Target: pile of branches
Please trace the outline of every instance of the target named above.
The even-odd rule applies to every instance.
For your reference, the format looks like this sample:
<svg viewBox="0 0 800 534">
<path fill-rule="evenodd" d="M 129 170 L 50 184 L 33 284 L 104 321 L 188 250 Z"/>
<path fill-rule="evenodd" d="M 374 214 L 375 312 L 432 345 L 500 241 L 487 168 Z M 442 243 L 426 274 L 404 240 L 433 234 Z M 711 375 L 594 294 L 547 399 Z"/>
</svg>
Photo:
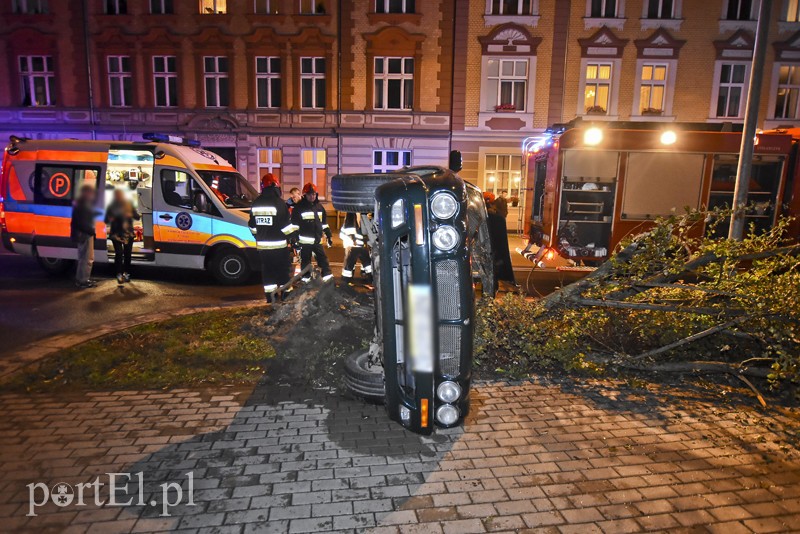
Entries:
<svg viewBox="0 0 800 534">
<path fill-rule="evenodd" d="M 748 377 L 766 378 L 774 385 L 799 382 L 800 367 L 800 245 L 787 238 L 788 220 L 782 220 L 769 231 L 759 233 L 752 226 L 742 241 L 712 237 L 729 214 L 717 211 L 688 213 L 658 220 L 651 230 L 623 242 L 617 254 L 585 278 L 537 302 L 524 304 L 514 297 L 485 306 L 479 313 L 479 357 L 499 357 L 501 366 L 523 370 L 537 363 L 556 360 L 571 365 L 612 367 L 649 372 L 727 373 L 738 377 L 756 391 Z M 501 338 L 505 334 L 518 337 L 511 346 Z M 525 314 L 510 309 L 527 305 Z M 706 234 L 701 236 L 700 225 L 705 222 Z M 526 355 L 512 354 L 522 348 Z"/>
</svg>

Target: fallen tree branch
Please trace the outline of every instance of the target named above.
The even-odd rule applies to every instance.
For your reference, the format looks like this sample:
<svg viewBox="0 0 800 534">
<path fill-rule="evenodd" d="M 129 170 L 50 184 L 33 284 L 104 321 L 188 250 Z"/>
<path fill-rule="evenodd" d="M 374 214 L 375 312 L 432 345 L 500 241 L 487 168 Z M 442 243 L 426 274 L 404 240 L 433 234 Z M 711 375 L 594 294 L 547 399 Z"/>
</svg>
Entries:
<svg viewBox="0 0 800 534">
<path fill-rule="evenodd" d="M 704 361 L 682 362 L 672 362 L 648 366 L 634 363 L 627 363 L 617 358 L 613 359 L 605 358 L 589 358 L 597 363 L 611 364 L 624 369 L 646 372 L 685 373 L 729 374 L 742 375 L 759 378 L 767 378 L 771 373 L 770 369 L 762 368 L 744 367 L 739 364 L 730 364 L 722 362 Z"/>
<path fill-rule="evenodd" d="M 745 310 L 720 308 L 711 308 L 678 306 L 660 305 L 645 303 L 635 303 L 612 300 L 586 299 L 584 298 L 573 298 L 568 303 L 584 306 L 606 307 L 609 308 L 672 312 L 678 312 L 703 315 L 712 315 L 741 316 L 749 312 Z"/>
<path fill-rule="evenodd" d="M 664 283 L 650 282 L 643 282 L 641 283 L 635 283 L 634 286 L 639 287 L 643 287 L 648 289 L 653 288 L 682 289 L 692 291 L 696 291 L 720 296 L 733 297 L 740 296 L 730 292 L 725 292 L 701 286 L 695 286 L 687 284 Z"/>
<path fill-rule="evenodd" d="M 706 337 L 721 331 L 742 321 L 747 317 L 741 316 L 687 337 L 659 348 L 651 350 L 635 356 L 630 357 L 631 360 L 637 361 L 660 354 Z"/>
<path fill-rule="evenodd" d="M 757 388 L 753 385 L 751 381 L 741 374 L 736 374 L 735 376 L 745 383 L 753 392 L 756 396 L 763 408 L 767 408 L 767 404 L 763 397 Z"/>
</svg>

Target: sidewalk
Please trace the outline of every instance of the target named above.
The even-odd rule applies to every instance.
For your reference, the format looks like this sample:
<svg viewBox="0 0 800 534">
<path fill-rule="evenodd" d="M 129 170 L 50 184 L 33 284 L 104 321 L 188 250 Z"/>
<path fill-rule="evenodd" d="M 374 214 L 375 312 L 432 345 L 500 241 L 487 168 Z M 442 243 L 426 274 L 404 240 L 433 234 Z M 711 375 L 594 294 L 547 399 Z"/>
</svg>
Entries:
<svg viewBox="0 0 800 534">
<path fill-rule="evenodd" d="M 407 433 L 386 418 L 383 408 L 319 391 L 305 392 L 290 388 L 184 390 L 43 395 L 0 394 L 0 517 L 4 531 L 139 532 L 170 530 L 229 532 L 306 532 L 315 531 L 436 532 L 459 533 L 532 529 L 548 532 L 630 532 L 704 527 L 713 532 L 788 532 L 800 526 L 800 461 L 797 419 L 771 411 L 766 416 L 750 406 L 723 405 L 700 394 L 652 386 L 649 392 L 604 380 L 581 385 L 566 381 L 516 384 L 479 384 L 473 393 L 472 411 L 464 428 L 438 432 L 429 439 Z M 143 472 L 148 503 L 157 484 L 184 481 L 190 471 L 194 477 L 194 506 L 176 506 L 169 517 L 159 517 L 157 506 L 103 507 L 47 504 L 36 510 L 38 517 L 27 517 L 29 482 L 77 484 L 114 472 Z"/>
</svg>

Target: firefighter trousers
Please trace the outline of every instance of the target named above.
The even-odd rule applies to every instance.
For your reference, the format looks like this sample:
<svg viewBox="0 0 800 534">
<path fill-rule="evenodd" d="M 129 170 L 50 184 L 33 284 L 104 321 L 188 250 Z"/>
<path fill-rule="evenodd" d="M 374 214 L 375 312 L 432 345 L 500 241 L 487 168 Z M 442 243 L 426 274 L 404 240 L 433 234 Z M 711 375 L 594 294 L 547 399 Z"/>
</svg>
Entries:
<svg viewBox="0 0 800 534">
<path fill-rule="evenodd" d="M 354 246 L 347 249 L 346 255 L 342 272 L 342 276 L 346 278 L 353 278 L 355 267 L 357 262 L 360 261 L 361 265 L 361 272 L 363 276 L 372 274 L 371 259 L 368 248 L 366 247 L 362 247 Z"/>
<path fill-rule="evenodd" d="M 263 250 L 258 251 L 261 267 L 263 284 L 265 293 L 269 295 L 289 281 L 290 277 L 291 258 L 289 249 L 286 247 L 277 249 Z"/>
<path fill-rule="evenodd" d="M 319 268 L 321 269 L 323 278 L 330 275 L 332 275 L 329 262 L 322 244 L 309 245 L 302 245 L 300 250 L 301 270 L 311 263 L 312 253 Z M 310 279 L 310 275 L 305 275 L 304 280 Z"/>
</svg>

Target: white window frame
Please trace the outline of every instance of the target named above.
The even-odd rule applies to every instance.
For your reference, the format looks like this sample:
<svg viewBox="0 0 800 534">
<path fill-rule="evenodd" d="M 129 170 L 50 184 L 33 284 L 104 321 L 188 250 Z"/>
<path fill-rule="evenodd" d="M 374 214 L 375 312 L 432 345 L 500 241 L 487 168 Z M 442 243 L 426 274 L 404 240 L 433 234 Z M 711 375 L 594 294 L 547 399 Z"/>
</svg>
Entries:
<svg viewBox="0 0 800 534">
<path fill-rule="evenodd" d="M 710 106 L 709 120 L 724 122 L 733 119 L 742 119 L 744 115 L 746 99 L 747 99 L 751 63 L 748 61 L 717 60 L 715 64 L 712 95 Z M 745 70 L 742 84 L 724 84 L 725 86 L 730 87 L 741 85 L 742 89 L 739 105 L 738 116 L 729 116 L 717 117 L 717 107 L 720 90 L 723 85 L 720 81 L 720 78 L 723 65 L 743 65 Z"/>
<path fill-rule="evenodd" d="M 678 14 L 679 10 L 679 0 L 672 0 L 672 13 L 667 17 L 660 16 L 660 14 L 663 9 L 665 0 L 643 0 L 643 11 L 642 18 L 647 18 L 653 20 L 668 20 L 680 18 Z M 659 15 L 655 17 L 649 17 L 650 3 L 652 2 L 657 2 Z"/>
<path fill-rule="evenodd" d="M 125 10 L 123 13 L 121 10 L 123 0 L 103 0 L 104 13 L 108 15 L 123 15 L 128 14 L 127 7 L 127 1 L 125 4 Z M 113 9 L 109 9 L 112 5 Z"/>
<path fill-rule="evenodd" d="M 760 4 L 759 0 L 752 0 L 749 17 L 744 19 L 737 18 L 733 19 L 728 19 L 728 13 L 731 2 L 735 2 L 739 3 L 744 0 L 726 0 L 723 2 L 721 19 L 732 22 L 742 22 L 755 21 L 756 19 Z M 741 4 L 737 4 L 740 8 L 738 11 L 742 11 L 741 10 Z"/>
<path fill-rule="evenodd" d="M 152 57 L 153 79 L 153 98 L 154 106 L 160 108 L 172 108 L 177 107 L 179 99 L 179 89 L 177 85 L 177 57 L 173 55 L 158 55 Z M 164 84 L 166 104 L 158 104 L 158 89 L 159 81 Z M 175 95 L 170 94 L 170 80 L 175 80 Z M 156 65 L 159 60 L 163 62 L 164 71 L 158 71 Z M 169 64 L 171 58 L 175 64 L 175 70 L 169 70 Z"/>
<path fill-rule="evenodd" d="M 321 0 L 298 0 L 298 14 L 305 15 L 313 15 L 324 14 L 317 11 L 318 5 Z"/>
<path fill-rule="evenodd" d="M 632 110 L 632 119 L 642 119 L 650 121 L 656 121 L 663 120 L 670 121 L 675 119 L 672 115 L 675 83 L 675 74 L 677 67 L 677 60 L 638 59 L 637 62 L 637 81 L 635 86 L 633 107 Z M 661 85 L 663 89 L 662 115 L 643 115 L 641 108 L 641 89 L 643 85 Z M 666 78 L 662 84 L 654 80 L 648 81 L 643 80 L 643 70 L 646 65 L 666 66 Z"/>
<path fill-rule="evenodd" d="M 202 14 L 212 15 L 213 14 L 227 14 L 227 0 L 199 0 L 199 13 Z M 209 12 L 208 10 L 212 10 Z"/>
<path fill-rule="evenodd" d="M 300 156 L 301 172 L 301 182 L 306 183 L 305 171 L 310 170 L 313 177 L 312 183 L 314 184 L 318 191 L 323 191 L 324 194 L 319 195 L 320 199 L 326 198 L 328 189 L 327 184 L 328 179 L 327 166 L 327 150 L 324 148 L 302 148 Z M 317 178 L 317 173 L 318 169 L 324 171 L 324 176 L 325 184 L 319 184 Z M 320 153 L 324 154 L 324 162 L 318 164 L 316 155 Z M 305 163 L 305 155 L 310 152 L 312 163 Z"/>
<path fill-rule="evenodd" d="M 605 12 L 605 8 L 608 2 L 615 2 L 615 14 L 613 17 L 599 16 L 594 16 L 592 13 L 592 6 L 593 0 L 586 0 L 586 6 L 585 17 L 590 19 L 609 20 L 624 18 L 625 0 L 601 0 L 602 4 L 601 12 Z"/>
<path fill-rule="evenodd" d="M 589 116 L 593 120 L 618 120 L 618 106 L 619 82 L 621 67 L 621 58 L 616 58 L 612 59 L 608 58 L 582 58 L 581 65 L 578 100 L 576 112 L 578 116 Z M 587 81 L 586 76 L 587 66 L 591 64 L 611 64 L 611 73 L 609 99 L 609 103 L 605 115 L 587 115 L 585 107 L 585 90 Z"/>
<path fill-rule="evenodd" d="M 496 0 L 487 0 L 486 5 L 486 14 L 493 16 L 530 16 L 538 14 L 538 2 L 534 0 L 510 0 L 512 1 L 516 1 L 517 5 L 516 10 L 511 10 L 514 12 L 506 13 L 504 11 L 504 0 L 499 0 L 499 13 L 494 13 L 494 5 Z M 524 3 L 528 3 L 529 7 L 528 12 L 524 12 Z"/>
<path fill-rule="evenodd" d="M 53 56 L 47 55 L 23 55 L 17 57 L 17 66 L 19 70 L 21 87 L 23 88 L 22 95 L 23 99 L 25 95 L 25 87 L 32 100 L 26 106 L 33 107 L 44 107 L 56 105 L 55 84 L 55 74 L 53 69 L 48 67 L 48 62 L 51 68 L 54 64 Z M 36 102 L 36 85 L 35 81 L 40 78 L 43 78 L 46 102 L 41 104 Z M 33 62 L 34 58 L 41 58 L 45 70 L 37 71 L 33 71 Z M 22 64 L 24 60 L 25 66 L 24 70 Z"/>
<path fill-rule="evenodd" d="M 374 12 L 382 14 L 412 14 L 416 13 L 416 3 L 424 0 L 401 0 L 402 6 L 400 11 L 389 11 L 391 2 L 391 0 L 373 0 L 374 4 Z M 378 6 L 383 4 L 383 10 L 379 12 Z M 409 10 L 409 6 L 411 6 L 411 10 Z"/>
<path fill-rule="evenodd" d="M 486 122 L 496 117 L 507 117 L 512 116 L 525 122 L 524 129 L 533 129 L 535 93 L 536 83 L 537 56 L 505 56 L 483 55 L 481 69 L 481 87 L 480 98 L 479 127 L 487 129 Z M 489 84 L 498 82 L 488 76 L 490 60 L 510 60 L 514 61 L 523 60 L 528 61 L 528 69 L 525 111 L 517 110 L 513 113 L 509 112 L 498 112 L 496 108 L 497 102 L 489 102 Z"/>
<path fill-rule="evenodd" d="M 532 62 L 530 57 L 487 56 L 486 66 L 484 72 L 484 111 L 496 112 L 501 100 L 501 87 L 504 82 L 513 84 L 521 82 L 525 82 L 525 101 L 522 109 L 515 109 L 514 112 L 527 113 L 532 101 L 529 94 L 529 90 L 531 82 L 531 72 Z M 503 63 L 513 63 L 516 69 L 516 62 L 524 61 L 526 64 L 526 74 L 522 76 L 512 75 L 502 75 Z M 489 61 L 499 61 L 498 72 L 497 77 L 489 75 Z M 497 86 L 497 96 L 494 102 L 489 102 L 489 88 L 495 85 Z"/>
<path fill-rule="evenodd" d="M 672 18 L 649 18 L 649 0 L 643 0 L 642 12 L 640 21 L 642 30 L 648 30 L 656 28 L 663 28 L 678 31 L 681 29 L 682 19 L 682 0 L 673 0 Z"/>
<path fill-rule="evenodd" d="M 782 124 L 800 122 L 800 97 L 798 101 L 793 117 L 780 117 L 775 114 L 775 109 L 777 105 L 777 94 L 780 89 L 785 87 L 791 90 L 797 90 L 800 94 L 800 84 L 796 85 L 788 84 L 780 84 L 780 71 L 781 67 L 787 67 L 800 70 L 800 63 L 794 62 L 776 62 L 773 68 L 773 73 L 769 103 L 769 111 L 768 116 L 770 120 L 778 121 L 777 124 Z"/>
<path fill-rule="evenodd" d="M 322 56 L 304 56 L 300 58 L 300 101 L 301 109 L 324 109 L 327 102 L 327 69 L 326 58 Z M 303 90 L 303 82 L 306 78 L 312 80 L 311 88 L 312 94 L 311 93 L 312 107 L 303 106 L 304 97 Z M 322 106 L 317 106 L 317 80 L 323 80 L 324 101 Z M 312 72 L 303 72 L 303 60 L 311 59 Z M 324 68 L 324 73 L 317 72 L 317 60 L 322 60 Z"/>
<path fill-rule="evenodd" d="M 282 167 L 283 157 L 282 150 L 278 148 L 257 148 L 257 161 L 258 175 L 259 179 L 267 173 L 271 173 L 277 176 L 279 182 L 281 182 L 282 174 Z M 261 154 L 266 154 L 265 161 L 262 162 Z M 278 154 L 279 158 L 275 158 L 276 154 Z"/>
<path fill-rule="evenodd" d="M 607 59 L 586 59 L 582 62 L 580 92 L 578 96 L 579 100 L 579 115 L 590 115 L 587 110 L 586 101 L 586 90 L 588 85 L 592 85 L 597 88 L 604 84 L 608 86 L 606 103 L 605 108 L 605 114 L 591 114 L 592 117 L 598 116 L 601 117 L 611 115 L 614 82 L 616 77 L 616 67 L 613 60 Z M 599 75 L 601 69 L 607 66 L 609 69 L 609 76 L 607 79 L 598 77 L 592 78 L 588 78 L 587 71 L 590 66 L 595 66 Z M 598 106 L 597 101 L 597 95 L 595 95 L 595 103 L 593 107 Z"/>
<path fill-rule="evenodd" d="M 493 14 L 493 0 L 485 0 L 484 23 L 487 28 L 496 26 L 500 24 L 511 23 L 526 25 L 533 27 L 538 26 L 539 16 L 539 0 L 531 0 L 531 4 L 530 13 L 526 14 Z"/>
<path fill-rule="evenodd" d="M 409 149 L 373 149 L 372 170 L 373 173 L 387 173 L 412 164 L 412 151 Z M 391 154 L 397 154 L 399 164 L 397 165 L 387 163 L 387 157 Z M 381 164 L 375 163 L 375 158 L 379 153 L 381 157 Z"/>
<path fill-rule="evenodd" d="M 480 162 L 482 174 L 483 191 L 493 193 L 497 198 L 504 189 L 498 189 L 498 184 L 502 183 L 502 179 L 498 179 L 498 175 L 508 173 L 507 182 L 508 186 L 504 190 L 509 193 L 509 197 L 516 196 L 521 200 L 525 193 L 522 178 L 522 156 L 517 152 L 512 153 L 490 149 L 480 151 Z M 509 164 L 508 169 L 499 169 L 500 157 L 507 157 Z M 488 166 L 489 158 L 493 158 L 495 162 L 495 169 L 489 171 Z M 512 163 L 516 157 L 520 163 L 520 168 L 517 170 L 513 168 Z"/>
<path fill-rule="evenodd" d="M 109 93 L 109 106 L 114 107 L 131 107 L 134 103 L 126 101 L 126 85 L 129 85 L 130 96 L 133 100 L 133 94 L 132 75 L 131 68 L 132 60 L 131 56 L 125 55 L 107 55 L 106 59 Z M 128 63 L 128 71 L 123 70 L 123 65 L 126 58 Z M 117 63 L 117 70 L 112 70 L 112 63 Z M 114 103 L 116 97 L 119 103 Z M 115 90 L 115 81 L 117 86 Z"/>
<path fill-rule="evenodd" d="M 373 109 L 380 110 L 388 110 L 407 111 L 413 109 L 414 99 L 414 88 L 415 80 L 414 76 L 416 68 L 413 57 L 387 56 L 380 56 L 373 58 Z M 400 80 L 400 97 L 401 107 L 388 107 L 389 80 Z M 388 73 L 388 62 L 391 60 L 400 60 L 401 68 L 401 73 Z M 378 91 L 377 86 L 379 81 L 383 81 L 381 92 L 382 106 L 378 107 Z M 411 95 L 406 94 L 406 84 L 409 80 L 411 83 Z M 382 61 L 382 73 L 377 72 L 378 61 Z M 411 72 L 406 72 L 407 64 L 409 60 L 411 63 Z M 410 98 L 410 105 L 406 105 Z"/>
<path fill-rule="evenodd" d="M 204 102 L 206 108 L 224 108 L 230 106 L 231 94 L 231 88 L 229 79 L 230 67 L 230 59 L 226 56 L 203 56 Z M 207 88 L 209 80 L 212 80 L 216 88 L 216 101 L 214 105 L 209 105 L 209 96 Z M 228 102 L 223 104 L 221 101 L 220 89 L 222 80 L 225 80 L 228 84 L 227 90 Z M 206 60 L 214 59 L 215 71 L 206 71 Z M 227 60 L 227 67 L 225 71 L 220 71 L 220 62 L 221 58 Z"/>
<path fill-rule="evenodd" d="M 275 109 L 280 107 L 281 102 L 279 102 L 275 105 L 271 82 L 277 78 L 280 84 L 282 65 L 280 56 L 257 56 L 254 61 L 255 76 L 256 84 L 256 107 L 260 109 Z M 267 86 L 267 105 L 263 105 L 259 100 L 260 93 L 258 86 L 260 81 L 265 81 Z M 258 67 L 259 60 L 266 60 L 267 68 L 267 72 L 259 72 Z M 272 72 L 272 60 L 276 58 L 279 62 L 279 70 L 276 72 Z M 283 96 L 281 90 L 281 100 Z"/>
<path fill-rule="evenodd" d="M 12 12 L 15 14 L 27 14 L 31 15 L 42 14 L 49 14 L 49 5 L 48 0 L 13 0 L 12 5 Z"/>
<path fill-rule="evenodd" d="M 149 0 L 150 8 L 150 13 L 153 14 L 163 15 L 170 14 L 174 14 L 174 5 L 176 0 L 172 0 L 172 9 L 168 11 L 166 8 L 168 0 Z M 161 7 L 155 10 L 153 9 L 154 5 L 158 5 Z"/>
</svg>

